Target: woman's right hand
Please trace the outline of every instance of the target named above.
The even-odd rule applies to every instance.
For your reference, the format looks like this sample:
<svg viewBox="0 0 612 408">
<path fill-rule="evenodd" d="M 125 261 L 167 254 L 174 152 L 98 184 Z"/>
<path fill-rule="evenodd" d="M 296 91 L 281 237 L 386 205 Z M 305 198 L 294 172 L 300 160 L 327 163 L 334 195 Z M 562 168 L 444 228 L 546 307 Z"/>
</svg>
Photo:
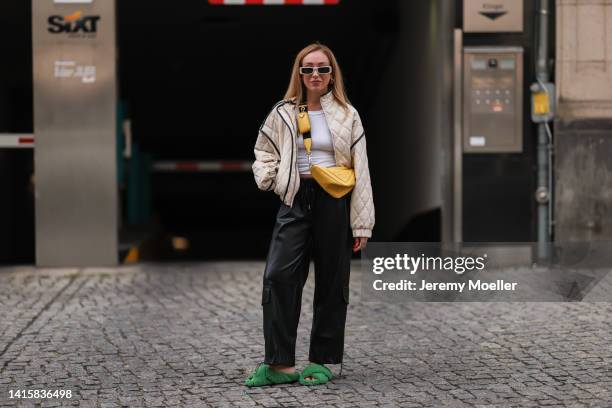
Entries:
<svg viewBox="0 0 612 408">
<path fill-rule="evenodd" d="M 357 252 L 363 249 L 365 249 L 368 239 L 368 237 L 355 237 L 354 240 L 353 248 L 353 252 Z"/>
</svg>

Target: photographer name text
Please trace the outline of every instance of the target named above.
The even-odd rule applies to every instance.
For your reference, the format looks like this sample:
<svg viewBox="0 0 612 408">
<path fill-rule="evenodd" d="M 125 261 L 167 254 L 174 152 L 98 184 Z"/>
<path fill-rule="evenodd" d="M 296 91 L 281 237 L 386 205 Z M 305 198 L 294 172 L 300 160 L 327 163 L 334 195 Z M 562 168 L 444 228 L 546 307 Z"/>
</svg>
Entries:
<svg viewBox="0 0 612 408">
<path fill-rule="evenodd" d="M 483 282 L 480 280 L 470 280 L 466 282 L 429 282 L 425 280 L 418 282 L 405 279 L 395 282 L 386 282 L 380 280 L 374 280 L 373 285 L 374 290 L 381 291 L 389 290 L 390 291 L 449 291 L 464 292 L 464 290 L 473 291 L 516 291 L 517 282 L 507 282 L 500 279 L 493 282 Z"/>
</svg>

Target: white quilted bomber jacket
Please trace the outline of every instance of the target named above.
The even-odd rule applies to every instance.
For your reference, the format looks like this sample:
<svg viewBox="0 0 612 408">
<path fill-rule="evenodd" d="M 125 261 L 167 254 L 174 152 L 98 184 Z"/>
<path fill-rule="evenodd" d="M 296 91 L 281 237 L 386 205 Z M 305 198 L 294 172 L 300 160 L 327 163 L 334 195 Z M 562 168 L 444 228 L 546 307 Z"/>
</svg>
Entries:
<svg viewBox="0 0 612 408">
<path fill-rule="evenodd" d="M 254 151 L 256 159 L 252 167 L 258 188 L 265 191 L 273 190 L 285 204 L 291 207 L 300 184 L 300 179 L 297 167 L 297 139 L 299 135 L 297 129 L 297 108 L 292 100 L 282 100 L 275 105 L 260 128 Z M 336 165 L 355 168 L 356 184 L 351 194 L 351 202 L 350 219 L 353 237 L 370 237 L 375 221 L 375 214 L 366 147 L 365 133 L 358 112 L 353 106 L 349 105 L 349 110 L 345 110 L 336 100 L 330 90 L 320 100 L 332 138 L 334 149 Z"/>
</svg>

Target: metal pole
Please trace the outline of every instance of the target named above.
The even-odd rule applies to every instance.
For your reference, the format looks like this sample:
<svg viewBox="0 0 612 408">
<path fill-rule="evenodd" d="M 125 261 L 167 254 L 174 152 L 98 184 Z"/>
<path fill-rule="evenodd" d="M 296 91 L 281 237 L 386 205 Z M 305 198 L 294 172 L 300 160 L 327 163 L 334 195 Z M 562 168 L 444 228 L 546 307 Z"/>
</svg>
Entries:
<svg viewBox="0 0 612 408">
<path fill-rule="evenodd" d="M 546 200 L 538 200 L 538 261 L 546 261 L 549 257 L 549 243 L 550 239 L 549 228 L 549 218 L 551 198 L 549 180 L 550 167 L 549 158 L 549 141 L 546 127 L 548 123 L 538 123 L 537 170 L 538 191 L 545 192 Z M 539 31 L 537 48 L 536 77 L 541 84 L 549 82 L 548 61 L 548 18 L 549 14 L 548 9 L 548 0 L 540 0 L 539 14 L 538 18 L 539 26 Z"/>
<path fill-rule="evenodd" d="M 463 138 L 462 134 L 463 128 L 463 95 L 462 91 L 463 81 L 463 31 L 460 29 L 454 29 L 454 61 L 453 94 L 454 100 L 453 109 L 454 122 L 452 150 L 452 183 L 453 187 L 452 196 L 452 220 L 453 224 L 452 229 L 452 242 L 463 242 L 463 237 L 462 230 L 463 226 L 462 219 L 463 210 L 462 205 L 462 169 L 463 147 Z"/>
</svg>

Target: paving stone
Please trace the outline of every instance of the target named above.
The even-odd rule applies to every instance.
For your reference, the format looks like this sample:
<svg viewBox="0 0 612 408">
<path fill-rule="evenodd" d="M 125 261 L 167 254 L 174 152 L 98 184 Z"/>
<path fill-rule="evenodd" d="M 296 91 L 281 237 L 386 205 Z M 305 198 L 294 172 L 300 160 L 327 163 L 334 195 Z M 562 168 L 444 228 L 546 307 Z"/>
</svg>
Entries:
<svg viewBox="0 0 612 408">
<path fill-rule="evenodd" d="M 361 301 L 358 264 L 351 270 L 351 300 L 347 319 L 343 375 L 320 387 L 303 387 L 298 383 L 251 389 L 242 384 L 263 357 L 261 294 L 263 262 L 212 262 L 184 264 L 144 264 L 130 267 L 72 269 L 0 268 L 0 407 L 57 406 L 107 407 L 174 406 L 250 407 L 255 406 L 416 407 L 612 407 L 612 330 L 612 303 L 390 303 Z M 307 364 L 314 284 L 312 271 L 304 292 L 296 355 L 298 370 Z M 73 399 L 21 400 L 8 398 L 10 389 L 72 390 Z M 336 374 L 341 366 L 329 365 Z"/>
</svg>

